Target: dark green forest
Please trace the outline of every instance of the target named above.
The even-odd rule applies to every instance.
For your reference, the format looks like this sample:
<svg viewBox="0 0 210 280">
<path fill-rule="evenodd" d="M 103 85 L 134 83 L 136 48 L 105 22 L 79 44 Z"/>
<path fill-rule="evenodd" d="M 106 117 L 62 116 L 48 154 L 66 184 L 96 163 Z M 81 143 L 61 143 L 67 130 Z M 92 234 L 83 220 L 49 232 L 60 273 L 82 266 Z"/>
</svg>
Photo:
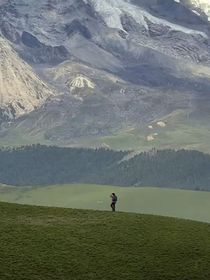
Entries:
<svg viewBox="0 0 210 280">
<path fill-rule="evenodd" d="M 25 186 L 34 185 L 32 186 L 71 183 L 82 183 L 105 184 L 124 186 L 151 186 L 192 189 L 199 190 L 210 190 L 210 155 L 195 151 L 179 150 L 181 151 L 166 150 L 158 151 L 154 150 L 139 154 L 129 160 L 125 160 L 125 156 L 129 153 L 125 151 L 115 151 L 104 149 L 90 149 L 50 147 L 39 145 L 34 145 L 11 149 L 0 149 L 0 183 L 19 186 Z"/>
</svg>

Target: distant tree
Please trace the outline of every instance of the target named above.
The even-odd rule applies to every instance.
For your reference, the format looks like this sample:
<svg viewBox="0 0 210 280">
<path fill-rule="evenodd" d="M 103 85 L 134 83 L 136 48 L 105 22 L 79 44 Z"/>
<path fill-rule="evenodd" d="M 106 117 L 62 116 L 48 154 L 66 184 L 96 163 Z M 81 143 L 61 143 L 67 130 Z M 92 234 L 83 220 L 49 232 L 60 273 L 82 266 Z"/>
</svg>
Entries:
<svg viewBox="0 0 210 280">
<path fill-rule="evenodd" d="M 73 148 L 66 148 L 51 146 L 31 145 L 12 149 L 4 148 L 0 148 L 0 182 L 2 183 L 20 186 L 35 185 L 64 184 L 62 183 L 82 183 L 105 184 L 124 186 L 153 186 L 202 190 L 210 190 L 210 156 L 197 151 L 190 151 L 182 150 L 178 151 L 168 150 L 154 150 L 139 154 L 128 160 L 124 159 L 128 152 L 124 151 L 115 151 L 101 148 L 96 150 L 91 149 Z"/>
</svg>

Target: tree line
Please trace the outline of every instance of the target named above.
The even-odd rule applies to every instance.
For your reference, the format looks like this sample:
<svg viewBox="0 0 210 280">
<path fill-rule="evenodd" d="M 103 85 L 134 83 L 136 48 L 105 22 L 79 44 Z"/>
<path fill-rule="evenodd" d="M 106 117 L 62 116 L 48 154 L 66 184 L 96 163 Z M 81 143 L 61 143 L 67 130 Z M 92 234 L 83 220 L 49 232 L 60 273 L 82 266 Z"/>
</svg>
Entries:
<svg viewBox="0 0 210 280">
<path fill-rule="evenodd" d="M 129 151 L 116 151 L 100 148 L 101 149 L 65 148 L 53 146 L 32 145 L 18 148 L 4 149 L 0 149 L 0 183 L 19 186 L 32 186 L 58 184 L 73 183 L 84 183 L 101 184 L 125 186 L 153 186 L 173 188 L 181 188 L 199 190 L 210 190 L 210 155 L 196 151 L 178 150 L 180 151 L 168 150 L 153 150 L 149 152 L 143 152 L 127 160 L 125 159 Z"/>
</svg>

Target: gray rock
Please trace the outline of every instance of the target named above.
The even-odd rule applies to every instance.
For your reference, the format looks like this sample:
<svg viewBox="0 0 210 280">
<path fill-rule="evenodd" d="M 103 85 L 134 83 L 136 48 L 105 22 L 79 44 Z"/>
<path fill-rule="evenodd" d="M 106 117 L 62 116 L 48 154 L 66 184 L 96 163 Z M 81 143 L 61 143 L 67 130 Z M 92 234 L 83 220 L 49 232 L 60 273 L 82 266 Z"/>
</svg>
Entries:
<svg viewBox="0 0 210 280">
<path fill-rule="evenodd" d="M 177 131 L 182 127 L 192 128 L 192 123 L 198 126 L 203 122 L 207 131 L 209 118 L 210 58 L 210 47 L 209 34 L 210 26 L 207 15 L 199 9 L 195 12 L 191 2 L 182 0 L 178 3 L 172 0 L 115 0 L 111 1 L 79 0 L 53 0 L 49 1 L 15 0 L 8 0 L 5 4 L 0 6 L 0 26 L 1 32 L 11 43 L 14 48 L 25 61 L 29 62 L 40 78 L 51 86 L 58 95 L 49 99 L 40 107 L 16 120 L 8 126 L 6 117 L 3 133 L 4 137 L 21 132 L 27 139 L 31 137 L 52 143 L 67 145 L 78 143 L 83 143 L 88 139 L 100 139 L 126 133 L 131 127 L 135 131 L 133 135 L 146 141 L 148 134 L 147 126 L 163 119 L 168 123 L 176 124 Z M 72 87 L 72 80 L 81 76 L 90 81 L 89 85 L 78 80 L 76 88 Z M 178 146 L 186 145 L 186 140 L 177 140 Z M 0 115 L 6 116 L 2 108 Z"/>
</svg>

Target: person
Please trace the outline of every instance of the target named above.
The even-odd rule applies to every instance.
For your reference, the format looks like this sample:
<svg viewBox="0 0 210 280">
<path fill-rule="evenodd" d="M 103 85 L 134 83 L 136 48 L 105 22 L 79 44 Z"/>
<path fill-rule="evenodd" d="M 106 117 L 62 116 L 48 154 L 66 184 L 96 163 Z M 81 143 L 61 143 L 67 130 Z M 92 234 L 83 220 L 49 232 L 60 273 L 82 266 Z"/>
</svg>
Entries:
<svg viewBox="0 0 210 280">
<path fill-rule="evenodd" d="M 115 208 L 117 201 L 117 197 L 115 193 L 112 193 L 110 197 L 111 197 L 112 201 L 111 205 L 110 205 L 112 209 L 113 212 L 115 212 Z"/>
</svg>

